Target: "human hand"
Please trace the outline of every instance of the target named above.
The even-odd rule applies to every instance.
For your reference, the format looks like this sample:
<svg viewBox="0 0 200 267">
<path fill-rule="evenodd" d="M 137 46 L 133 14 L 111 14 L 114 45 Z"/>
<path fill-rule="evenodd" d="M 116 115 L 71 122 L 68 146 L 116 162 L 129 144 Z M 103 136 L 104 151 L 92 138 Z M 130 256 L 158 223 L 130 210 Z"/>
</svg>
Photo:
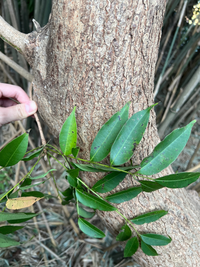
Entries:
<svg viewBox="0 0 200 267">
<path fill-rule="evenodd" d="M 23 89 L 17 86 L 8 84 L 0 83 L 0 126 L 7 123 L 18 120 L 21 120 L 28 117 L 29 116 L 33 115 L 37 110 L 37 106 L 35 102 L 30 100 L 28 96 L 24 91 Z M 16 103 L 12 100 L 8 98 L 12 98 L 18 101 L 20 104 Z"/>
</svg>

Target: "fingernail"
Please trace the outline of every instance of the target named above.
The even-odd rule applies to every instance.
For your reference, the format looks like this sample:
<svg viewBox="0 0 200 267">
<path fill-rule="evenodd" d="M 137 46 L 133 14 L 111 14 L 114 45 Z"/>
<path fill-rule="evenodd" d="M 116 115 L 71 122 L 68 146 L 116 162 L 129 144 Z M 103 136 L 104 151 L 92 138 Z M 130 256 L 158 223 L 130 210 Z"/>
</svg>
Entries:
<svg viewBox="0 0 200 267">
<path fill-rule="evenodd" d="M 30 102 L 25 104 L 25 108 L 27 113 L 30 114 L 34 114 L 32 113 L 36 112 L 37 108 L 37 106 L 35 102 L 34 101 L 30 101 Z"/>
</svg>

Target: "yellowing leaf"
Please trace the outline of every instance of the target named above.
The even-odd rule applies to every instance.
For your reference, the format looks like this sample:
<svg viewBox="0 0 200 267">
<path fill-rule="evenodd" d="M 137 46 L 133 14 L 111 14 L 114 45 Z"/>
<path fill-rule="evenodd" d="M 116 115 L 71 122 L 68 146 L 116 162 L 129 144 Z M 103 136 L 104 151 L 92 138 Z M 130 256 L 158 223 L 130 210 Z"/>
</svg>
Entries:
<svg viewBox="0 0 200 267">
<path fill-rule="evenodd" d="M 39 198 L 31 196 L 29 197 L 23 197 L 8 199 L 6 203 L 6 207 L 9 209 L 13 209 L 15 210 L 25 208 L 31 206 L 36 202 L 41 199 L 43 198 Z"/>
</svg>

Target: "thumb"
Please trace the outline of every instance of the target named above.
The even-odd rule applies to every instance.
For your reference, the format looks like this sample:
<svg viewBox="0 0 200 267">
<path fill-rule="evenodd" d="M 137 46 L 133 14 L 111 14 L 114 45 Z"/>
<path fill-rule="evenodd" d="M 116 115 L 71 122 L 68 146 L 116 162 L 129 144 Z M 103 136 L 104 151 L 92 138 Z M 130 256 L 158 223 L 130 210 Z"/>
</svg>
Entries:
<svg viewBox="0 0 200 267">
<path fill-rule="evenodd" d="M 5 108 L 0 108 L 0 126 L 7 123 L 18 120 L 21 120 L 28 117 L 29 116 L 34 114 L 37 110 L 37 106 L 35 102 L 34 101 L 30 101 L 24 104 L 20 104 Z"/>
</svg>

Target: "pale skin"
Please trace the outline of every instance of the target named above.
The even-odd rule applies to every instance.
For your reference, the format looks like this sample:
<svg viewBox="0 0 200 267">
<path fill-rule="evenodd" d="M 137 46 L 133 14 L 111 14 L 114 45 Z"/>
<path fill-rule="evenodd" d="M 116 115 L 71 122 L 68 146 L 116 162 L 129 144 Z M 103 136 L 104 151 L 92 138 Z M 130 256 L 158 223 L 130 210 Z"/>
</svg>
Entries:
<svg viewBox="0 0 200 267">
<path fill-rule="evenodd" d="M 37 110 L 37 105 L 34 101 L 30 101 L 29 97 L 28 96 L 24 91 L 23 89 L 18 86 L 8 84 L 0 83 L 0 127 L 4 124 L 18 120 L 21 120 L 30 116 L 34 114 Z M 14 99 L 15 101 L 11 100 L 10 98 Z M 15 103 L 16 100 L 19 104 Z"/>
</svg>

